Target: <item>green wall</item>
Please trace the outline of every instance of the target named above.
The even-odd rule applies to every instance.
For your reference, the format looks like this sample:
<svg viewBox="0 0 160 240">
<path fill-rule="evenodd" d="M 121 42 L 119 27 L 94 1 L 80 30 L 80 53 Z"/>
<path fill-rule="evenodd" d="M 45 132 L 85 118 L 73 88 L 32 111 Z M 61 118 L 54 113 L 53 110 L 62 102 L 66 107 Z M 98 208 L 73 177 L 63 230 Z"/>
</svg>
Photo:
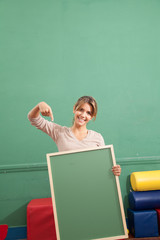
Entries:
<svg viewBox="0 0 160 240">
<path fill-rule="evenodd" d="M 46 101 L 52 108 L 56 122 L 62 125 L 71 126 L 73 116 L 72 109 L 77 98 L 83 95 L 92 95 L 97 99 L 99 110 L 96 122 L 89 124 L 88 128 L 101 132 L 104 137 L 106 144 L 113 144 L 117 160 L 122 166 L 124 172 L 120 178 L 125 207 L 128 205 L 125 199 L 129 188 L 128 180 L 131 170 L 141 170 L 144 166 L 149 169 L 160 168 L 160 152 L 159 148 L 160 138 L 160 129 L 159 125 L 160 113 L 159 108 L 160 96 L 159 92 L 160 84 L 159 78 L 160 74 L 160 14 L 160 0 L 46 0 L 0 0 L 0 52 L 1 84 L 0 93 L 1 115 L 1 132 L 0 187 L 1 191 L 0 200 L 0 223 L 7 223 L 11 226 L 26 225 L 25 212 L 27 203 L 33 198 L 44 197 L 49 197 L 50 193 L 46 163 L 46 153 L 58 151 L 55 145 L 49 137 L 31 126 L 27 119 L 27 114 L 32 107 L 41 101 Z M 142 161 L 142 165 L 136 164 Z"/>
</svg>

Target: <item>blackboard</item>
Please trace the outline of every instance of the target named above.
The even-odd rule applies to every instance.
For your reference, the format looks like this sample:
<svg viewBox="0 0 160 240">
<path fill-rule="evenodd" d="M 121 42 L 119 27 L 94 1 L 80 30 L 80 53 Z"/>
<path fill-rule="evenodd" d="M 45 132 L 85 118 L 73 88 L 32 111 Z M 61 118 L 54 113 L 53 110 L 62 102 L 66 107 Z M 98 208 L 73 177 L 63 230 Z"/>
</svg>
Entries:
<svg viewBox="0 0 160 240">
<path fill-rule="evenodd" d="M 109 145 L 101 148 L 80 150 L 79 151 L 52 153 L 54 154 L 47 154 L 47 160 L 51 191 L 56 228 L 57 240 L 77 240 L 106 239 L 113 239 L 128 238 L 127 233 L 124 212 L 122 202 L 119 182 L 118 177 L 114 176 L 111 170 L 112 166 L 116 164 L 115 161 L 113 146 Z"/>
</svg>

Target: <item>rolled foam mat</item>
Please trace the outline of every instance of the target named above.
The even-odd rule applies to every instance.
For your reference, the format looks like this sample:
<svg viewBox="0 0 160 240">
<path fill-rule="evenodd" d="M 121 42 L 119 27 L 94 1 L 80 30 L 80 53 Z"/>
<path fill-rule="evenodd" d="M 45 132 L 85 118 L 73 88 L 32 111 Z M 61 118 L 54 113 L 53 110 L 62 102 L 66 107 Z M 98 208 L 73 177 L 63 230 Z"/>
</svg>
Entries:
<svg viewBox="0 0 160 240">
<path fill-rule="evenodd" d="M 160 190 L 160 170 L 155 170 L 157 171 L 151 171 L 137 172 L 133 172 L 130 177 L 130 180 L 132 188 L 135 191 L 147 191 L 156 190 Z"/>
<path fill-rule="evenodd" d="M 160 190 L 156 190 L 152 191 L 144 191 L 134 192 L 134 191 L 129 193 L 129 204 L 131 209 L 134 210 L 144 210 L 151 209 L 160 208 Z"/>
</svg>

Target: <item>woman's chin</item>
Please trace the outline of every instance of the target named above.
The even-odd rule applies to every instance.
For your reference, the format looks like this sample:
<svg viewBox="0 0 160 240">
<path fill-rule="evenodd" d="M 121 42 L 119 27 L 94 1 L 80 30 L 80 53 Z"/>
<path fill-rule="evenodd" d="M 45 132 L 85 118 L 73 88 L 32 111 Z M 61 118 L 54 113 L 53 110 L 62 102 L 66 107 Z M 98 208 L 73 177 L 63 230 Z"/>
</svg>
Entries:
<svg viewBox="0 0 160 240">
<path fill-rule="evenodd" d="M 80 127 L 86 126 L 86 122 L 83 122 L 77 121 L 76 124 L 79 128 Z"/>
</svg>

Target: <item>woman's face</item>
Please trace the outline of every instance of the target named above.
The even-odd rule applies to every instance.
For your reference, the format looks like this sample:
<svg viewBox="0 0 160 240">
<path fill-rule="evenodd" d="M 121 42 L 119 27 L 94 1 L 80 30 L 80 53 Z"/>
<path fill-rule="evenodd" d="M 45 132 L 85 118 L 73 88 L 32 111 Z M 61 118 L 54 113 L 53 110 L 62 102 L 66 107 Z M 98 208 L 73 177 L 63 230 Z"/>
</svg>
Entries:
<svg viewBox="0 0 160 240">
<path fill-rule="evenodd" d="M 76 111 L 74 107 L 73 113 L 75 114 L 74 118 L 74 122 L 77 126 L 81 127 L 79 126 L 85 126 L 92 118 L 92 106 L 90 104 L 86 103 L 84 103 L 84 104 L 80 106 L 78 110 L 77 109 Z"/>
</svg>

